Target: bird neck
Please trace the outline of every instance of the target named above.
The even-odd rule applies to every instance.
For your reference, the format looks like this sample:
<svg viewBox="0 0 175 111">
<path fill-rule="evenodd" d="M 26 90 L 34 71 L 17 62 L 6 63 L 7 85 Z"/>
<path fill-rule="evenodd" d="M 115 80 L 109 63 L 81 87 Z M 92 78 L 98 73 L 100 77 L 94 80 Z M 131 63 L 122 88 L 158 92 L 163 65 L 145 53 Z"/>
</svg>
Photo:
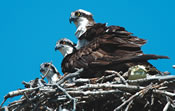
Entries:
<svg viewBox="0 0 175 111">
<path fill-rule="evenodd" d="M 78 40 L 76 47 L 75 45 L 76 49 L 79 49 L 84 46 L 88 44 L 90 42 L 85 39 L 80 39 L 82 40 Z"/>
<path fill-rule="evenodd" d="M 75 24 L 78 30 L 79 27 L 84 27 L 88 26 L 89 22 L 87 18 L 81 18 L 83 17 L 79 18 L 77 23 Z"/>
<path fill-rule="evenodd" d="M 64 50 L 62 47 L 59 51 L 63 54 L 62 55 L 65 57 L 70 54 L 73 53 L 74 49 L 73 47 L 67 46 L 65 48 L 64 46 Z"/>
<path fill-rule="evenodd" d="M 82 35 L 86 32 L 87 28 L 87 26 L 91 26 L 94 25 L 94 21 L 91 21 L 86 18 L 81 17 L 81 19 L 80 17 L 76 23 L 75 21 L 75 24 L 77 28 L 76 33 L 75 34 L 78 39 L 79 39 L 81 35 Z"/>
</svg>

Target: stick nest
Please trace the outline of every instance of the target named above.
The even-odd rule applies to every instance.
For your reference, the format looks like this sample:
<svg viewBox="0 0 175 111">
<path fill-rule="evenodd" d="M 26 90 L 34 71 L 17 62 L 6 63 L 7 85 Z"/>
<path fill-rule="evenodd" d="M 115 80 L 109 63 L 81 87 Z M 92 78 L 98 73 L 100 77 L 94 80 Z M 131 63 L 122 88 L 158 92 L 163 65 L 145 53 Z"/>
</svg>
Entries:
<svg viewBox="0 0 175 111">
<path fill-rule="evenodd" d="M 126 78 L 126 74 L 124 74 L 110 70 L 108 70 L 104 76 L 95 78 L 82 78 L 78 77 L 80 73 L 74 73 L 66 75 L 60 78 L 57 82 L 52 84 L 48 84 L 42 79 L 37 78 L 28 82 L 23 82 L 25 88 L 10 92 L 4 97 L 4 101 L 2 102 L 0 111 L 12 111 L 10 110 L 19 111 L 163 111 L 175 111 L 175 95 L 174 91 L 175 87 L 175 76 L 151 76 L 144 78 L 133 80 L 129 80 Z M 12 102 L 6 106 L 1 107 L 5 101 L 9 98 L 16 96 L 19 96 L 22 95 L 20 99 Z"/>
</svg>

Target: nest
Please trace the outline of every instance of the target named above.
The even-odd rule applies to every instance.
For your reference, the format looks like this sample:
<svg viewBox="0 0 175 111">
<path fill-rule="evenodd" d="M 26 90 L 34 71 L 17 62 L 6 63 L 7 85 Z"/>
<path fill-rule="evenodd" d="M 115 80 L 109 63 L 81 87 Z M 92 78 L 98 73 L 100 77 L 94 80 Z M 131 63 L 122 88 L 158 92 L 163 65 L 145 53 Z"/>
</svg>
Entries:
<svg viewBox="0 0 175 111">
<path fill-rule="evenodd" d="M 124 74 L 110 70 L 107 70 L 105 75 L 101 77 L 93 78 L 82 78 L 78 77 L 82 70 L 77 71 L 79 72 L 69 74 L 62 77 L 55 83 L 49 84 L 44 81 L 42 77 L 41 79 L 37 78 L 28 82 L 22 82 L 26 88 L 10 92 L 4 97 L 4 100 L 1 105 L 2 106 L 5 101 L 9 98 L 16 96 L 22 95 L 20 99 L 15 101 L 11 103 L 6 106 L 1 107 L 1 111 L 7 111 L 11 110 L 18 111 L 163 111 L 175 111 L 175 103 L 174 99 L 175 95 L 174 91 L 175 87 L 175 76 L 149 76 L 145 78 L 141 78 L 133 80 L 130 80 L 125 77 L 126 74 Z"/>
</svg>

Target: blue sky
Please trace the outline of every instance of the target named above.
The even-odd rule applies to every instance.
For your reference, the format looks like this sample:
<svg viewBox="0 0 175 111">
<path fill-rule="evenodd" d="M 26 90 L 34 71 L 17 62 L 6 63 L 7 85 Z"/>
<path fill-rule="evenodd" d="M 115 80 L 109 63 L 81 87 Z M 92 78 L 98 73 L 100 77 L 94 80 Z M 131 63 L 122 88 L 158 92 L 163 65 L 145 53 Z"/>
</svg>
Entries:
<svg viewBox="0 0 175 111">
<path fill-rule="evenodd" d="M 4 95 L 10 91 L 15 90 L 19 88 L 23 88 L 22 81 L 28 81 L 40 76 L 39 68 L 41 63 L 46 62 L 52 61 L 54 65 L 58 68 L 59 72 L 61 72 L 60 65 L 62 59 L 62 55 L 58 52 L 54 52 L 55 42 L 61 38 L 66 37 L 76 42 L 76 39 L 74 35 L 75 30 L 75 26 L 69 23 L 69 17 L 71 12 L 78 9 L 84 9 L 93 13 L 96 22 L 106 23 L 106 22 L 110 25 L 117 25 L 125 27 L 128 31 L 134 33 L 134 35 L 144 39 L 149 40 L 147 44 L 142 47 L 143 51 L 148 54 L 153 54 L 166 55 L 170 57 L 170 60 L 163 60 L 151 61 L 152 64 L 156 66 L 159 70 L 164 71 L 168 71 L 175 74 L 175 69 L 172 68 L 175 58 L 174 47 L 175 39 L 174 35 L 175 17 L 174 13 L 175 9 L 175 2 L 172 0 L 168 0 L 168 2 L 164 0 L 121 0 L 101 1 L 89 0 L 85 2 L 81 0 L 72 1 L 56 0 L 1 0 L 0 3 L 0 59 L 1 62 L 0 67 L 0 73 L 1 77 L 0 82 L 0 103 L 2 100 Z M 9 99 L 6 103 L 11 101 L 14 99 Z"/>
</svg>

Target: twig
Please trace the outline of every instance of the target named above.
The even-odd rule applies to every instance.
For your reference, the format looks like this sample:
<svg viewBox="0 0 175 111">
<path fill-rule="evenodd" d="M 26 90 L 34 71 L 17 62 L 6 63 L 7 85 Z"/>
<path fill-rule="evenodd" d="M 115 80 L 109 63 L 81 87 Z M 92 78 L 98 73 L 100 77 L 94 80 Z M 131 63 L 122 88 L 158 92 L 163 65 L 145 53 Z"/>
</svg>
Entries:
<svg viewBox="0 0 175 111">
<path fill-rule="evenodd" d="M 8 104 L 8 108 L 11 109 L 12 107 L 16 107 L 20 105 L 24 100 L 25 99 L 20 99 L 20 100 L 12 102 L 9 106 Z"/>
<path fill-rule="evenodd" d="M 0 111 L 9 111 L 8 107 L 6 106 L 2 107 L 4 108 L 0 108 Z"/>
<path fill-rule="evenodd" d="M 28 97 L 25 91 L 23 94 L 27 101 L 34 107 L 33 103 L 31 101 Z"/>
<path fill-rule="evenodd" d="M 45 108 L 49 111 L 54 111 L 54 110 L 48 107 Z"/>
<path fill-rule="evenodd" d="M 31 84 L 31 83 L 23 81 L 22 84 L 24 84 L 26 88 L 30 88 Z"/>
<path fill-rule="evenodd" d="M 37 102 L 34 108 L 33 109 L 34 111 L 38 111 L 38 106 L 44 101 L 48 99 L 42 94 L 41 96 L 40 94 L 40 100 L 38 101 Z"/>
<path fill-rule="evenodd" d="M 125 109 L 125 111 L 129 111 L 130 108 L 132 103 L 133 103 L 133 99 L 132 101 L 130 101 Z"/>
<path fill-rule="evenodd" d="M 2 102 L 0 107 L 2 107 L 2 106 L 7 99 L 15 96 L 22 95 L 25 93 L 23 92 L 28 92 L 39 89 L 41 87 L 37 87 L 35 88 L 28 88 L 21 90 L 12 91 L 7 94 L 4 98 L 3 102 Z"/>
<path fill-rule="evenodd" d="M 127 100 L 121 104 L 121 105 L 114 109 L 114 111 L 118 111 L 119 110 L 125 105 L 136 98 L 136 97 L 140 95 L 141 91 L 140 91 L 136 93 Z"/>
<path fill-rule="evenodd" d="M 117 84 L 103 83 L 100 84 L 100 83 L 96 84 L 87 84 L 79 87 L 71 88 L 67 89 L 70 90 L 81 90 L 96 89 L 100 89 L 109 88 L 107 89 L 112 88 L 122 90 L 128 90 L 126 91 L 132 90 L 136 90 L 137 91 L 145 88 L 145 87 L 133 85 L 127 85 L 121 84 Z"/>
<path fill-rule="evenodd" d="M 101 83 L 112 78 L 116 76 L 116 74 L 111 74 L 113 75 L 103 76 L 97 80 L 96 79 L 96 83 Z"/>
<path fill-rule="evenodd" d="M 170 102 L 169 100 L 163 109 L 163 111 L 167 111 L 171 103 Z"/>
<path fill-rule="evenodd" d="M 45 85 L 42 83 L 43 79 L 38 79 L 38 85 L 42 87 L 43 86 Z"/>
<path fill-rule="evenodd" d="M 124 106 L 131 101 L 133 101 L 136 97 L 140 96 L 144 96 L 142 95 L 148 92 L 148 90 L 152 89 L 152 87 L 147 87 L 142 90 L 138 92 L 133 95 L 127 100 L 121 104 L 121 105 L 114 109 L 114 111 L 118 111 L 119 110 Z"/>
<path fill-rule="evenodd" d="M 8 98 L 8 96 L 5 96 L 4 99 L 1 104 L 0 109 L 2 107 L 5 102 Z"/>
<path fill-rule="evenodd" d="M 78 79 L 77 79 L 73 82 L 78 83 L 90 83 L 90 79 L 82 78 Z"/>
<path fill-rule="evenodd" d="M 175 80 L 175 76 L 173 75 L 170 75 L 166 76 L 151 76 L 143 79 L 131 80 L 125 80 L 130 84 L 138 84 L 146 82 L 157 81 L 162 81 L 171 80 Z"/>
<path fill-rule="evenodd" d="M 151 96 L 151 105 L 150 103 L 151 107 L 154 103 L 155 99 L 153 93 Z"/>
<path fill-rule="evenodd" d="M 62 83 L 70 78 L 76 77 L 76 76 L 80 75 L 80 74 L 83 70 L 83 68 L 79 69 L 76 71 L 77 72 L 67 74 L 66 76 L 57 82 L 57 85 L 63 84 Z"/>
<path fill-rule="evenodd" d="M 58 88 L 59 89 L 72 101 L 73 101 L 73 110 L 71 111 L 76 111 L 76 99 L 70 96 L 68 92 L 67 94 L 67 91 L 63 88 L 58 85 L 56 85 Z"/>
<path fill-rule="evenodd" d="M 161 94 L 163 94 L 167 96 L 174 97 L 175 97 L 175 93 L 173 93 L 163 90 L 159 90 L 153 89 L 153 92 L 159 94 L 163 95 Z"/>
<path fill-rule="evenodd" d="M 127 85 L 128 85 L 127 81 L 125 80 L 123 76 L 121 76 L 118 72 L 111 70 L 106 70 L 105 72 L 113 74 L 116 74 L 121 80 L 121 81 Z"/>
<path fill-rule="evenodd" d="M 104 90 L 98 91 L 83 91 L 79 90 L 77 91 L 66 91 L 70 94 L 79 95 L 96 95 L 107 94 L 118 93 L 116 94 L 123 93 L 119 90 L 112 90 L 102 91 Z"/>
</svg>

